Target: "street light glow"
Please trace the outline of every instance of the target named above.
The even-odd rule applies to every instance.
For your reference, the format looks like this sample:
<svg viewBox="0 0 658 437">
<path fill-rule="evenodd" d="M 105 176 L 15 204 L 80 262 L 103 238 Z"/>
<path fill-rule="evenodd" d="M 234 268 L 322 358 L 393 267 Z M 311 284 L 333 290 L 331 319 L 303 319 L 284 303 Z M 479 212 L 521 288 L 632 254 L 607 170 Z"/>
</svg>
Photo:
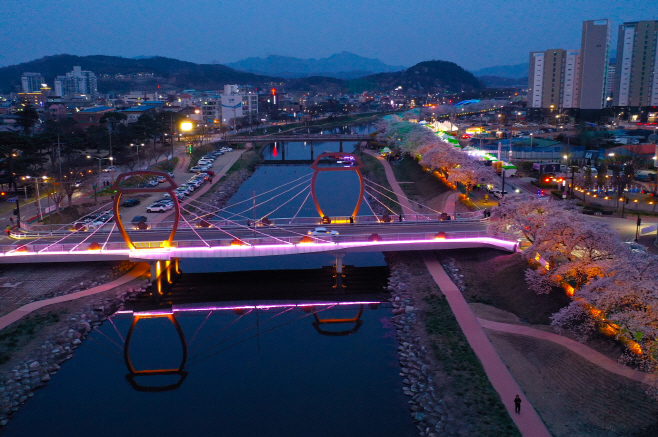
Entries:
<svg viewBox="0 0 658 437">
<path fill-rule="evenodd" d="M 193 128 L 193 123 L 189 122 L 182 122 L 180 126 L 182 131 L 191 131 Z"/>
</svg>

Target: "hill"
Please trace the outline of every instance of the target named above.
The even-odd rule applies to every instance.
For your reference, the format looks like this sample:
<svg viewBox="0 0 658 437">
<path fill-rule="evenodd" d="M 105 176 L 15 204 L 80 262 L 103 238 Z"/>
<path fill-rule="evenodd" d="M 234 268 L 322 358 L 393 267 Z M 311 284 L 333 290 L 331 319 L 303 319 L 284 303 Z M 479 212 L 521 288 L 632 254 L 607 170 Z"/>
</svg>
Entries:
<svg viewBox="0 0 658 437">
<path fill-rule="evenodd" d="M 408 92 L 413 90 L 417 92 L 436 92 L 447 91 L 454 92 L 478 90 L 484 88 L 484 84 L 471 73 L 454 63 L 446 61 L 438 61 L 434 60 L 419 63 L 404 71 L 392 73 L 381 73 L 364 77 L 360 81 L 369 83 L 373 90 L 391 90 L 401 87 L 403 91 Z"/>
<path fill-rule="evenodd" d="M 51 87 L 56 76 L 72 71 L 74 65 L 95 73 L 98 78 L 99 92 L 117 91 L 122 92 L 138 86 L 142 88 L 160 85 L 164 88 L 191 89 L 220 89 L 227 83 L 259 85 L 282 80 L 277 78 L 238 71 L 226 66 L 217 64 L 199 64 L 162 57 L 152 57 L 136 59 L 102 55 L 80 56 L 63 54 L 61 55 L 49 56 L 21 64 L 0 68 L 0 91 L 7 92 L 20 90 L 21 76 L 24 72 L 40 72 Z M 131 76 L 139 73 L 151 73 L 148 77 Z M 119 77 L 115 75 L 123 75 L 128 77 Z"/>
<path fill-rule="evenodd" d="M 510 65 L 496 66 L 480 69 L 472 72 L 475 76 L 479 77 L 484 76 L 494 76 L 504 78 L 509 78 L 513 79 L 518 78 L 527 77 L 529 69 L 529 63 L 521 63 L 523 64 Z"/>
<path fill-rule="evenodd" d="M 287 78 L 296 78 L 314 76 L 321 76 L 348 79 L 366 76 L 375 73 L 401 71 L 405 68 L 400 66 L 390 66 L 377 59 L 363 57 L 349 52 L 344 51 L 326 58 L 314 59 L 304 59 L 283 56 L 271 55 L 264 58 L 252 57 L 226 65 L 232 68 L 250 73 L 276 75 Z"/>
</svg>

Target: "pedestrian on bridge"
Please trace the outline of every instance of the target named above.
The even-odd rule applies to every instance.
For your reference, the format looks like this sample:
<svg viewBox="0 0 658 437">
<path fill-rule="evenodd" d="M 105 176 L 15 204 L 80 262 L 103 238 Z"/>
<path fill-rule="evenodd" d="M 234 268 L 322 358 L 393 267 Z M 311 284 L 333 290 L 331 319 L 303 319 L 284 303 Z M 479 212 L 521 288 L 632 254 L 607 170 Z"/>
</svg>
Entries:
<svg viewBox="0 0 658 437">
<path fill-rule="evenodd" d="M 517 394 L 514 400 L 515 408 L 515 412 L 518 414 L 520 414 L 522 400 L 520 398 L 518 394 Z"/>
<path fill-rule="evenodd" d="M 11 226 L 9 225 L 7 225 L 6 232 L 7 236 L 10 236 L 11 232 Z"/>
</svg>

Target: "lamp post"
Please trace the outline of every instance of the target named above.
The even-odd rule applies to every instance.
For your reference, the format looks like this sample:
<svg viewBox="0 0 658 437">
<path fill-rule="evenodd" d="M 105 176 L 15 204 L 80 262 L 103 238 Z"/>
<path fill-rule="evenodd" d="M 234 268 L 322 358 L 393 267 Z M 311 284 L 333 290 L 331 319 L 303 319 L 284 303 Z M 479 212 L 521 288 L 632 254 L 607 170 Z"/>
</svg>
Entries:
<svg viewBox="0 0 658 437">
<path fill-rule="evenodd" d="M 40 220 L 42 220 L 43 219 L 42 210 L 40 203 L 40 196 L 39 187 L 38 182 L 39 184 L 39 178 L 34 178 L 36 189 L 36 193 L 37 201 L 36 203 Z M 46 181 L 48 177 L 44 175 L 42 178 L 44 182 Z M 23 178 L 25 179 L 31 179 L 32 177 L 28 175 Z"/>
<path fill-rule="evenodd" d="M 140 161 L 140 145 L 142 148 L 145 144 L 144 143 L 138 144 L 132 144 L 131 142 L 130 146 L 133 147 L 137 147 L 137 154 L 138 162 L 137 164 L 138 170 L 141 170 Z"/>
<path fill-rule="evenodd" d="M 535 134 L 531 133 L 530 134 L 530 141 L 531 139 L 530 144 L 530 145 L 532 149 L 533 141 L 533 135 Z"/>
<path fill-rule="evenodd" d="M 112 162 L 114 158 L 113 157 L 105 158 L 98 157 L 87 155 L 87 159 L 97 159 L 98 161 L 99 166 L 98 181 L 94 194 L 95 194 L 95 204 L 97 201 L 97 194 L 101 184 L 102 169 L 101 167 L 102 161 L 103 159 L 107 159 L 111 162 Z"/>
</svg>

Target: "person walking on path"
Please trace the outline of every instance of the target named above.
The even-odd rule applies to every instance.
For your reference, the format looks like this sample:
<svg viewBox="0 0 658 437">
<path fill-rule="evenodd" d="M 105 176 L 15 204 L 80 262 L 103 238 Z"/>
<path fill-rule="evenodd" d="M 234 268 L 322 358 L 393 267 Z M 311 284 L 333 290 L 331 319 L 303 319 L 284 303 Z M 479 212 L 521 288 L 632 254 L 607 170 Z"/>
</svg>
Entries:
<svg viewBox="0 0 658 437">
<path fill-rule="evenodd" d="M 9 225 L 7 225 L 6 232 L 7 236 L 10 236 L 11 234 L 11 226 Z"/>
<path fill-rule="evenodd" d="M 514 400 L 515 408 L 515 412 L 518 414 L 520 414 L 522 400 L 520 398 L 518 394 L 517 394 Z"/>
</svg>

